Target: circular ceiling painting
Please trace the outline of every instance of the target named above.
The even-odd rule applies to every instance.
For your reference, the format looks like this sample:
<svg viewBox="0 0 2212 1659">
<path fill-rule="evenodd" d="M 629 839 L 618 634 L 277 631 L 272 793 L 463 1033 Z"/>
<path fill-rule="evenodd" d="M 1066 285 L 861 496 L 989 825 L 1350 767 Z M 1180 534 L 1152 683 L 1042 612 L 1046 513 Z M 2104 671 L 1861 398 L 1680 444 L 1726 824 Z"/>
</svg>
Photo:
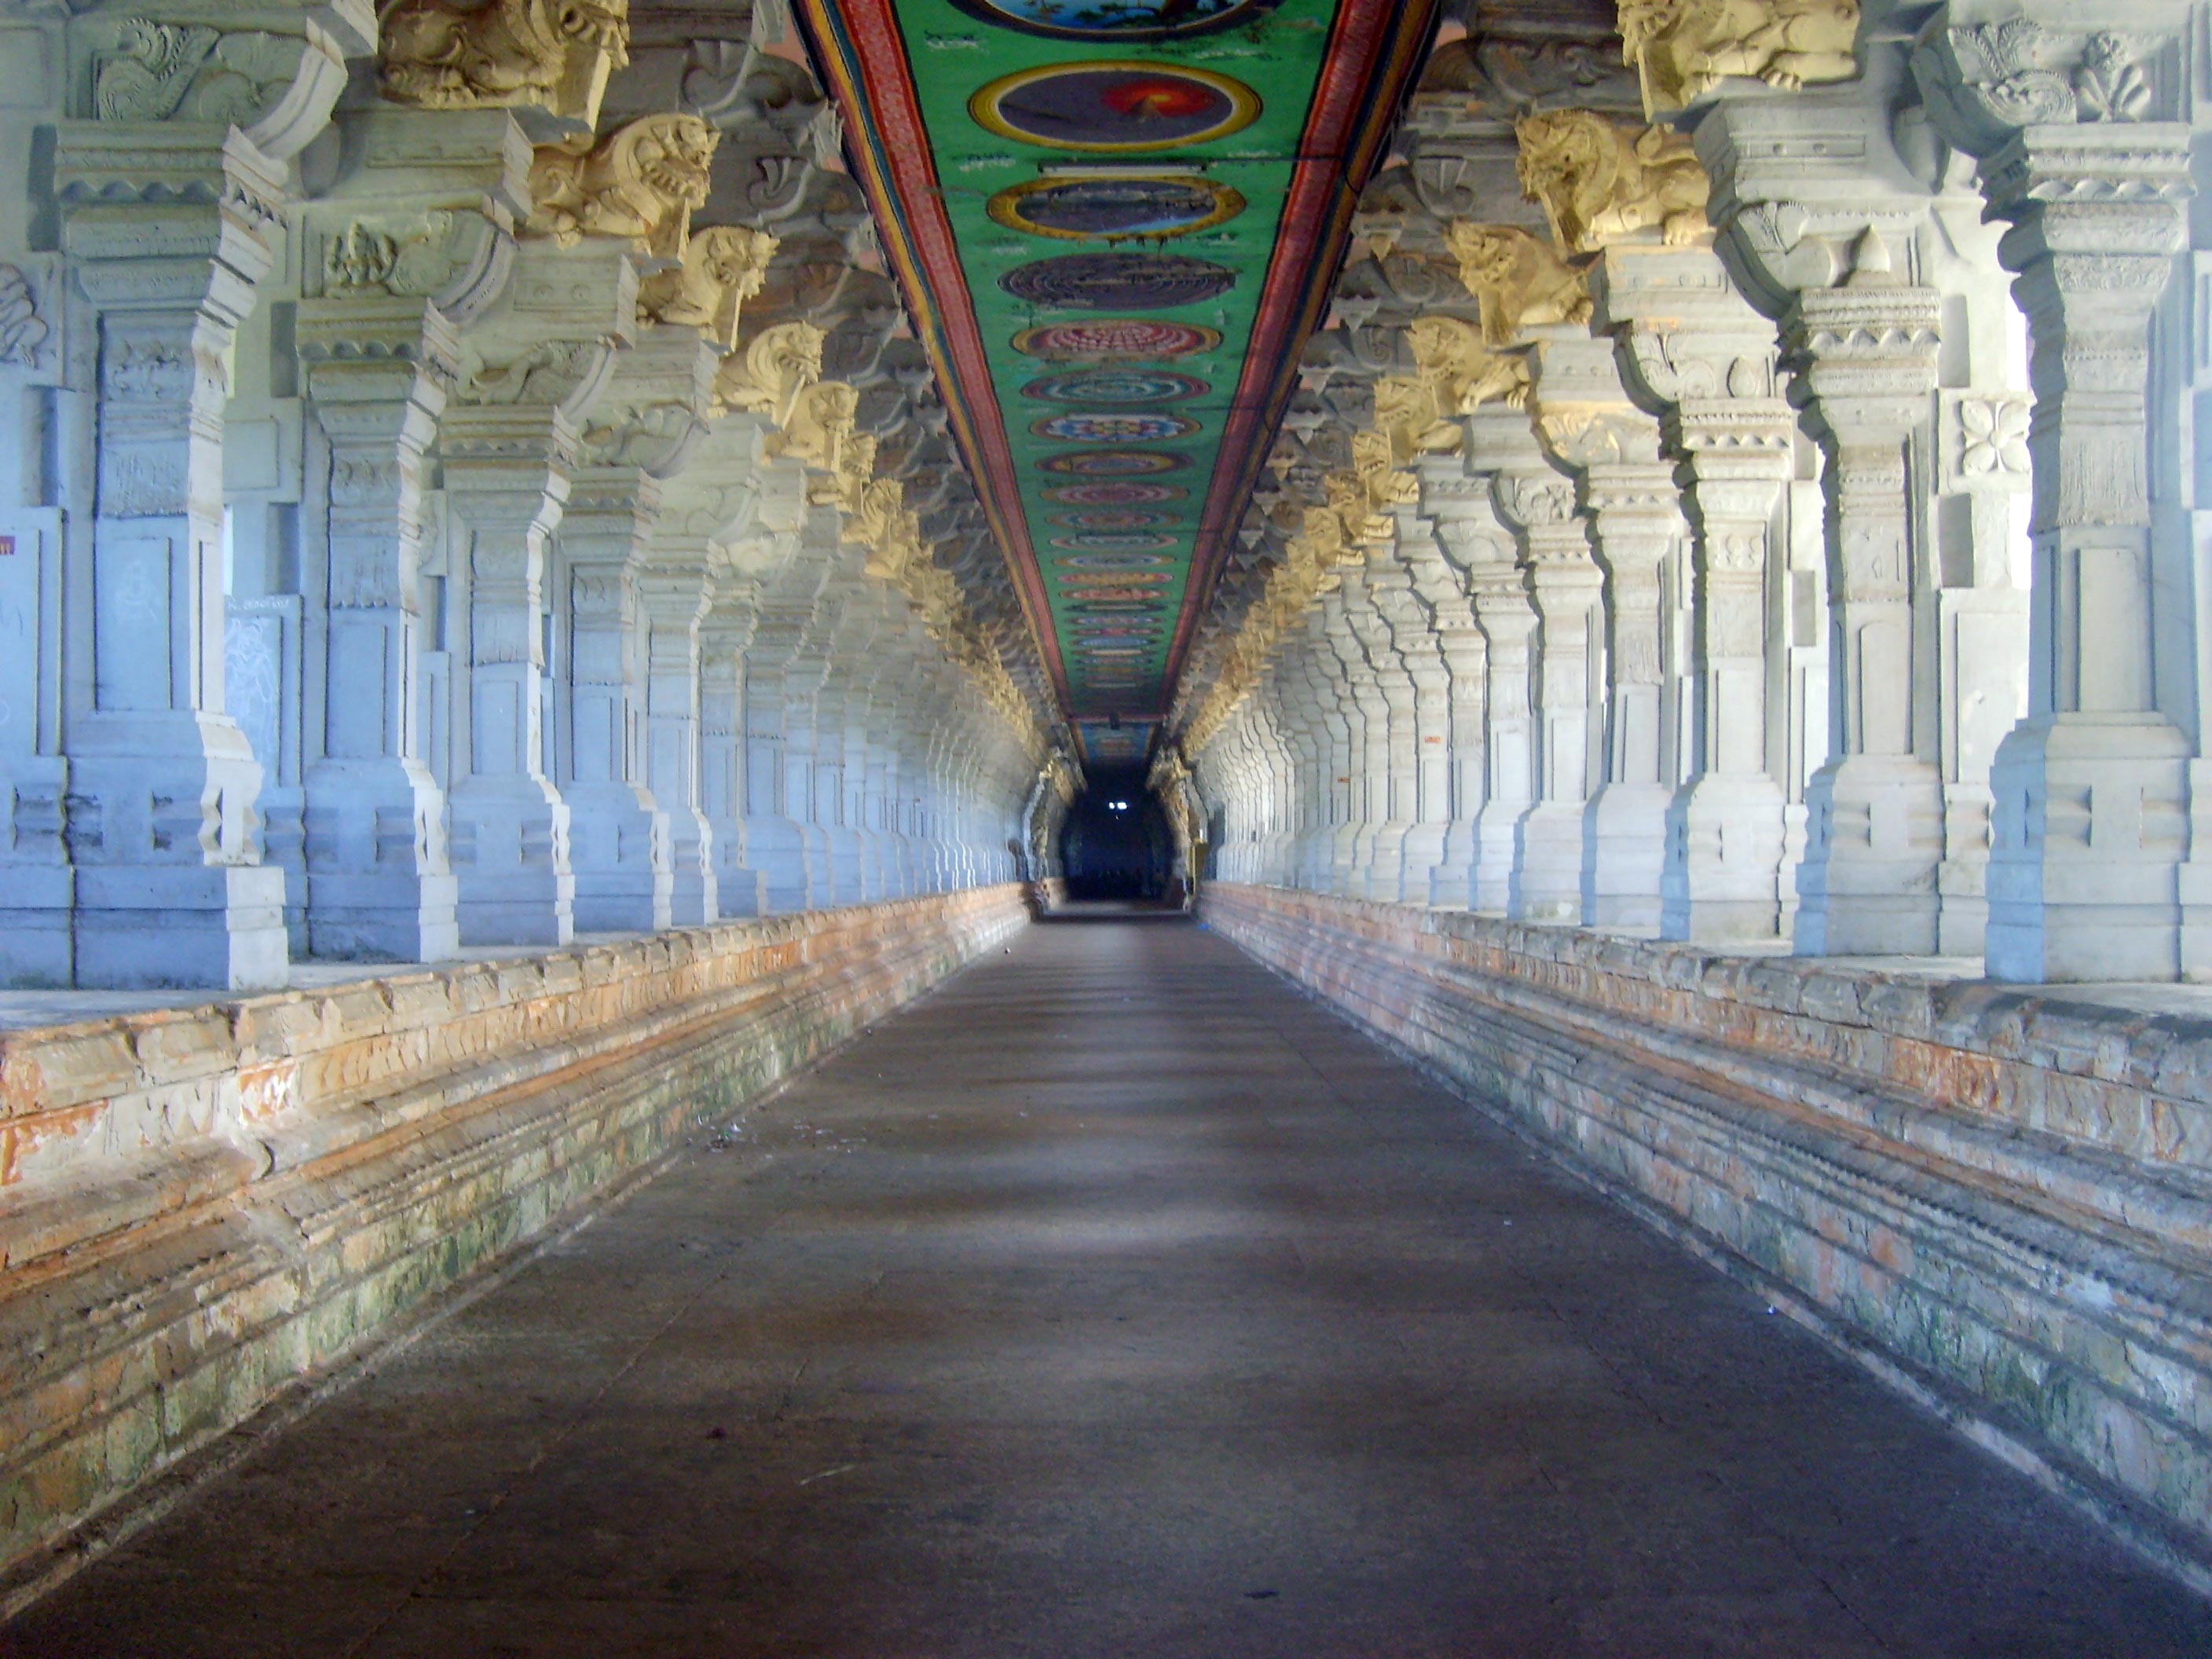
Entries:
<svg viewBox="0 0 2212 1659">
<path fill-rule="evenodd" d="M 1188 38 L 1249 22 L 1273 10 L 1280 0 L 953 0 L 957 7 L 972 16 L 1029 34 L 1080 40 L 1148 41 Z"/>
<path fill-rule="evenodd" d="M 1033 435 L 1066 441 L 1114 443 L 1167 441 L 1188 436 L 1200 429 L 1199 421 L 1163 412 L 1070 412 L 1035 421 L 1029 428 Z"/>
<path fill-rule="evenodd" d="M 1000 278 L 1000 288 L 1015 297 L 1035 305 L 1089 310 L 1140 310 L 1165 308 L 1199 302 L 1221 295 L 1235 284 L 1236 272 L 1212 262 L 1176 254 L 1117 252 L 1066 254 L 1017 267 Z"/>
<path fill-rule="evenodd" d="M 1078 506 L 1114 506 L 1154 504 L 1184 500 L 1189 493 L 1184 486 L 1133 482 L 1092 482 L 1057 486 L 1043 491 L 1045 499 L 1054 503 Z"/>
<path fill-rule="evenodd" d="M 1060 527 L 1083 531 L 1107 531 L 1152 529 L 1171 526 L 1178 523 L 1177 516 L 1169 513 L 1126 510 L 1094 510 L 1053 515 L 1048 521 Z"/>
<path fill-rule="evenodd" d="M 1183 324 L 1120 319 L 1047 325 L 1024 330 L 1014 337 L 1012 343 L 1018 351 L 1051 362 L 1147 362 L 1175 359 L 1211 352 L 1222 343 L 1222 335 L 1216 330 Z"/>
<path fill-rule="evenodd" d="M 1088 571 L 1107 570 L 1115 571 L 1154 568 L 1171 563 L 1169 558 L 1155 553 L 1118 551 L 1075 555 L 1057 559 L 1054 563 L 1060 568 Z M 1086 580 L 1081 577 L 1068 577 L 1070 580 Z"/>
<path fill-rule="evenodd" d="M 1152 451 L 1107 450 L 1096 452 L 1077 452 L 1053 456 L 1037 463 L 1041 471 L 1055 475 L 1096 478 L 1108 478 L 1174 472 L 1188 466 L 1186 456 Z"/>
<path fill-rule="evenodd" d="M 1068 590 L 1065 595 L 1068 599 L 1082 601 L 1101 601 L 1147 597 L 1146 591 L 1139 588 L 1100 586 L 1097 587 Z"/>
<path fill-rule="evenodd" d="M 1194 175 L 1172 175 L 1039 179 L 1012 186 L 991 198 L 987 208 L 994 221 L 1011 228 L 1047 237 L 1076 240 L 1176 237 L 1218 225 L 1243 211 L 1246 201 L 1234 188 Z"/>
<path fill-rule="evenodd" d="M 1094 550 L 1103 551 L 1166 550 L 1175 546 L 1175 538 L 1168 535 L 1148 532 L 1095 532 L 1053 538 L 1050 544 L 1057 549 L 1078 551 Z"/>
<path fill-rule="evenodd" d="M 1108 581 L 1134 588 L 1139 585 L 1165 585 L 1173 581 L 1172 573 L 1152 570 L 1115 569 L 1106 574 L 1098 574 L 1094 570 L 1086 573 L 1062 575 L 1058 579 L 1066 583 L 1079 584 Z"/>
<path fill-rule="evenodd" d="M 1022 388 L 1024 396 L 1042 401 L 1113 404 L 1172 403 L 1202 395 L 1212 389 L 1206 380 L 1167 370 L 1134 368 L 1092 368 L 1052 374 L 1032 381 Z"/>
<path fill-rule="evenodd" d="M 981 126 L 1004 137 L 1059 149 L 1133 155 L 1199 144 L 1237 132 L 1249 125 L 1261 112 L 1261 99 L 1251 88 L 1228 76 L 1200 69 L 1140 61 L 1110 59 L 1035 67 L 997 78 L 979 89 L 969 101 L 969 113 Z"/>
</svg>

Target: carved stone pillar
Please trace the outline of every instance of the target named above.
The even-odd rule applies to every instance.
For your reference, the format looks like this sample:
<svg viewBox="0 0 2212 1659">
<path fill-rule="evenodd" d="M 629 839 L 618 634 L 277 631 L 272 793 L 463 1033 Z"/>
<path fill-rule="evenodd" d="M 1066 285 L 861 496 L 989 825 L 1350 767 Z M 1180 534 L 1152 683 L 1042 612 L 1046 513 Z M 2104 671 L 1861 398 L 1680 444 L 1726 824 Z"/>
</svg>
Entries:
<svg viewBox="0 0 2212 1659">
<path fill-rule="evenodd" d="M 1585 816 L 1601 747 L 1592 723 L 1599 707 L 1592 694 L 1594 678 L 1602 673 L 1601 573 L 1591 556 L 1587 528 L 1576 513 L 1574 486 L 1554 471 L 1519 467 L 1498 473 L 1492 488 L 1503 518 L 1516 528 L 1538 628 L 1533 644 L 1531 688 L 1534 701 L 1535 799 L 1521 821 L 1510 914 L 1521 920 L 1573 922 L 1582 921 Z"/>
<path fill-rule="evenodd" d="M 1670 803 L 1661 922 L 1666 938 L 1759 940 L 1778 937 L 1782 922 L 1786 796 L 1769 759 L 1770 652 L 1780 647 L 1769 628 L 1768 562 L 1785 488 L 1792 475 L 1795 418 L 1777 380 L 1775 330 L 1740 297 L 1717 255 L 1702 248 L 1617 246 L 1607 249 L 1591 275 L 1600 323 L 1620 340 L 1624 379 L 1641 401 L 1660 413 L 1668 447 L 1689 475 L 1684 501 L 1694 531 L 1693 753 L 1686 761 L 1687 781 Z"/>
<path fill-rule="evenodd" d="M 569 814 L 569 862 L 574 873 L 574 925 L 586 932 L 653 931 L 671 926 L 672 880 L 669 812 L 647 786 L 643 757 L 645 626 L 639 597 L 645 543 L 659 508 L 659 483 L 634 467 L 587 467 L 574 479 L 559 529 L 554 629 L 563 680 L 553 702 L 560 724 L 555 744 L 555 781 Z"/>
<path fill-rule="evenodd" d="M 1921 751 L 1917 678 L 1928 671 L 1929 655 L 1916 647 L 1916 572 L 1923 562 L 1916 544 L 1908 442 L 1926 421 L 1936 379 L 1939 298 L 1933 290 L 1883 279 L 1879 271 L 1863 271 L 1842 287 L 1805 291 L 1787 323 L 1814 420 L 1829 450 L 1832 729 L 1831 757 L 1808 788 L 1809 844 L 1798 875 L 1797 949 L 1804 954 L 1934 954 L 1938 944 L 1937 867 L 1943 855 L 1943 798 L 1940 770 Z"/>
<path fill-rule="evenodd" d="M 669 820 L 672 922 L 680 927 L 703 925 L 720 918 L 712 827 L 703 810 L 701 779 L 701 631 L 714 604 L 714 582 L 704 549 L 688 559 L 672 556 L 673 550 L 663 544 L 639 577 L 641 611 L 647 630 L 645 758 L 647 784 Z"/>
<path fill-rule="evenodd" d="M 1945 136 L 1979 157 L 1990 213 L 2012 225 L 1999 247 L 2030 324 L 2033 575 L 2029 716 L 2002 744 L 1992 770 L 1996 836 L 1989 868 L 1987 963 L 1992 977 L 2027 981 L 2176 978 L 2182 971 L 2182 866 L 2187 856 L 2192 740 L 2159 706 L 2152 614 L 2147 416 L 2150 317 L 2187 238 L 2183 204 L 2191 193 L 2189 129 L 2151 118 L 2181 74 L 2170 38 L 2073 33 L 2027 21 L 1954 28 L 1942 13 L 1923 32 L 1913 66 Z M 2146 70 L 2136 58 L 2147 46 L 2170 58 Z"/>
<path fill-rule="evenodd" d="M 1427 540 L 1413 545 L 1415 581 L 1449 678 L 1446 829 L 1425 902 L 1438 908 L 1468 908 L 1476 855 L 1476 820 L 1485 797 L 1487 772 L 1487 644 L 1479 626 L 1464 575 L 1443 553 L 1455 535 L 1444 520 L 1464 515 L 1474 503 L 1487 501 L 1487 482 L 1468 477 L 1463 464 L 1454 459 L 1429 461 L 1422 465 L 1422 506 L 1431 532 Z"/>
<path fill-rule="evenodd" d="M 724 917 L 745 919 L 767 913 L 762 877 L 751 861 L 745 837 L 746 769 L 745 662 L 758 617 L 760 587 L 757 580 L 728 578 L 717 585 L 713 605 L 699 629 L 701 677 L 701 806 L 710 832 L 718 913 Z"/>
<path fill-rule="evenodd" d="M 222 450 L 228 354 L 282 238 L 283 168 L 240 131 L 211 134 L 196 124 L 171 133 L 135 124 L 67 123 L 57 142 L 55 181 L 65 204 L 61 244 L 96 340 L 96 477 L 88 568 L 76 583 L 93 618 L 84 686 L 65 702 L 63 740 L 70 763 L 64 834 L 74 878 L 15 909 L 0 957 L 7 975 L 94 987 L 202 986 L 246 990 L 283 985 L 288 974 L 283 872 L 263 863 L 258 811 L 263 770 L 225 705 Z"/>
<path fill-rule="evenodd" d="M 422 658 L 426 647 L 421 567 L 425 550 L 427 453 L 460 372 L 458 331 L 496 301 L 514 265 L 511 228 L 522 209 L 530 149 L 511 118 L 498 112 L 436 114 L 374 108 L 343 117 L 349 166 L 330 195 L 306 210 L 295 335 L 311 411 L 307 557 L 328 552 L 307 611 L 323 635 L 305 692 L 309 736 L 303 770 L 307 939 L 313 957 L 434 961 L 457 951 L 456 884 L 447 858 L 445 794 L 428 770 Z M 475 142 L 458 158 L 453 140 L 465 134 Z"/>
</svg>

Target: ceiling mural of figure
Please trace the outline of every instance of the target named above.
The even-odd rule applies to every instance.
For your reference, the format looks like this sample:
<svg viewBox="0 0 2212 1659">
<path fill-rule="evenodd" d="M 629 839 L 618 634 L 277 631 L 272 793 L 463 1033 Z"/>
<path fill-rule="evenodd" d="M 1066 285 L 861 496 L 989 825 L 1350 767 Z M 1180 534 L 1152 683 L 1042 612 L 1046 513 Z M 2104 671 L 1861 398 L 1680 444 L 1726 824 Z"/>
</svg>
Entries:
<svg viewBox="0 0 2212 1659">
<path fill-rule="evenodd" d="M 1245 199 L 1232 188 L 1195 175 L 1115 175 L 1060 179 L 1049 176 L 1002 190 L 989 200 L 991 219 L 1006 228 L 1044 237 L 1071 240 L 1167 239 L 1213 228 L 1244 211 Z"/>
<path fill-rule="evenodd" d="M 1279 0 L 953 0 L 961 10 L 976 18 L 1029 34 L 1069 40 L 1123 43 L 1187 39 L 1257 21 L 1275 9 Z"/>
<path fill-rule="evenodd" d="M 1208 70 L 1133 59 L 1029 68 L 993 81 L 974 93 L 968 108 L 978 125 L 1002 137 L 1058 149 L 1100 154 L 1139 154 L 1199 145 L 1242 131 L 1257 118 L 1262 106 L 1259 95 L 1239 81 Z"/>
</svg>

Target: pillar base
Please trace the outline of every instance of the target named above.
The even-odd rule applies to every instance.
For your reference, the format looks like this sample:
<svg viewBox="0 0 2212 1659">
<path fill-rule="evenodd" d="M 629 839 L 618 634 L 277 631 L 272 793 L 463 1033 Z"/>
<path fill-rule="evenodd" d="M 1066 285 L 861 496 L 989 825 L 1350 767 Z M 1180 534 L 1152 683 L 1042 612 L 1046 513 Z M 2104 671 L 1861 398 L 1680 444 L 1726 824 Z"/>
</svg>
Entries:
<svg viewBox="0 0 2212 1659">
<path fill-rule="evenodd" d="M 268 866 L 85 866 L 75 872 L 74 983 L 83 989 L 210 988 L 247 992 L 283 988 L 289 979 L 283 872 Z"/>
<path fill-rule="evenodd" d="M 570 812 L 569 860 L 574 876 L 574 925 L 586 932 L 659 931 L 672 925 L 672 880 L 669 819 L 641 789 L 628 784 L 566 785 L 562 793 Z"/>
<path fill-rule="evenodd" d="M 1630 929 L 1656 929 L 1661 925 L 1662 904 L 1661 892 L 1667 845 L 1667 812 L 1674 792 L 1661 783 L 1603 785 L 1585 811 L 1583 918 L 1589 927 Z"/>
<path fill-rule="evenodd" d="M 684 927 L 710 925 L 721 918 L 719 878 L 714 866 L 714 831 L 701 812 L 681 807 L 668 815 L 672 883 L 670 895 L 671 925 Z"/>
<path fill-rule="evenodd" d="M 1516 921 L 1577 924 L 1583 918 L 1585 802 L 1540 801 L 1523 815 L 1517 827 L 1510 885 L 1510 914 Z"/>
<path fill-rule="evenodd" d="M 1418 823 L 1408 829 L 1401 852 L 1402 872 L 1397 892 L 1390 896 L 1406 903 L 1424 904 L 1431 902 L 1433 874 L 1444 860 L 1448 825 L 1439 823 Z"/>
<path fill-rule="evenodd" d="M 1816 773 L 1808 789 L 1809 843 L 1796 881 L 1799 901 L 1795 923 L 1795 949 L 1800 956 L 1935 955 L 1940 947 L 1938 873 L 1943 847 L 1944 793 L 1936 767 L 1910 757 L 1851 756 L 1832 760 Z"/>
<path fill-rule="evenodd" d="M 1403 896 L 1407 864 L 1406 842 L 1413 825 L 1402 821 L 1391 821 L 1376 827 L 1366 849 L 1364 872 L 1365 896 L 1371 900 L 1395 902 Z"/>
<path fill-rule="evenodd" d="M 465 946 L 562 946 L 574 938 L 575 878 L 568 859 L 569 808 L 543 779 L 520 777 L 511 779 L 470 779 L 452 793 L 451 860 L 458 885 L 456 908 L 461 943 Z"/>
<path fill-rule="evenodd" d="M 303 873 L 298 896 L 304 910 L 304 950 L 308 957 L 338 961 L 422 962 L 451 959 L 460 947 L 455 905 L 458 887 L 445 859 L 445 796 L 419 763 L 388 757 L 372 760 L 325 759 L 311 769 L 303 784 Z"/>
<path fill-rule="evenodd" d="M 806 841 L 795 821 L 780 817 L 749 817 L 744 823 L 748 861 L 761 876 L 766 914 L 793 914 L 809 908 L 810 876 Z"/>
<path fill-rule="evenodd" d="M 1531 810 L 1532 803 L 1524 801 L 1492 801 L 1480 809 L 1474 821 L 1474 858 L 1469 906 L 1474 910 L 1507 914 L 1511 907 L 1520 819 Z"/>
<path fill-rule="evenodd" d="M 407 871 L 318 873 L 311 870 L 307 877 L 308 955 L 320 960 L 398 963 L 449 960 L 459 949 L 456 878 L 449 873 L 419 873 Z"/>
<path fill-rule="evenodd" d="M 1996 801 L 1996 844 L 1988 870 L 1987 971 L 1992 979 L 2024 983 L 2178 980 L 2182 966 L 2181 870 L 2186 856 L 2190 745 L 2181 731 L 2153 714 L 2048 716 L 2018 727 L 1999 746 L 1990 784 Z"/>
<path fill-rule="evenodd" d="M 1764 776 L 1705 775 L 1682 789 L 1669 805 L 1668 858 L 1662 881 L 1662 936 L 1667 939 L 1698 942 L 1755 942 L 1779 939 L 1782 915 L 1780 876 L 1786 838 L 1785 801 L 1778 783 Z"/>
</svg>

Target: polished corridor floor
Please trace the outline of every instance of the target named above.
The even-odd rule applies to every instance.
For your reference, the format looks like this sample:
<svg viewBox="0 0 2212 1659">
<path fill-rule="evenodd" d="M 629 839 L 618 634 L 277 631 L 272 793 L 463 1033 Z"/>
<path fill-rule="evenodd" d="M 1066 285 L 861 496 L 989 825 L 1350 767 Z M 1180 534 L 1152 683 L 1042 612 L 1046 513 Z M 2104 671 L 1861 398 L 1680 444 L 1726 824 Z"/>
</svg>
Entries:
<svg viewBox="0 0 2212 1659">
<path fill-rule="evenodd" d="M 1152 917 L 1038 926 L 519 1270 L 5 1629 L 0 1654 L 149 1659 L 501 1655 L 793 1659 L 1397 1659 L 1449 1656 L 2058 1656 L 2212 1654 L 2212 1612 L 1713 1273 L 1640 1227 L 1198 927 Z"/>
</svg>

